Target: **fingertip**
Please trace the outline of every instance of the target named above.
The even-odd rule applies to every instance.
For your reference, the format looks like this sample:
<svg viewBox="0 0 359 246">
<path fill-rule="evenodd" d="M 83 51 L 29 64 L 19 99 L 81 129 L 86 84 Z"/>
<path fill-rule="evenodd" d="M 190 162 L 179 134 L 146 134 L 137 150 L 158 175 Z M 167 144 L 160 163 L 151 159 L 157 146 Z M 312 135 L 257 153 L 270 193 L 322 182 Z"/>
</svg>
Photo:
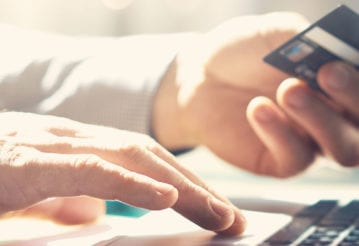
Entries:
<svg viewBox="0 0 359 246">
<path fill-rule="evenodd" d="M 315 103 L 315 97 L 314 92 L 307 84 L 300 80 L 293 78 L 292 79 L 288 79 L 283 82 L 280 86 L 277 91 L 277 100 L 280 106 L 286 110 L 301 112 L 306 109 L 311 108 L 312 104 Z"/>
<path fill-rule="evenodd" d="M 291 116 L 292 111 L 296 113 L 295 109 L 303 108 L 305 105 L 310 103 L 309 96 L 306 91 L 311 90 L 303 82 L 294 78 L 284 80 L 278 89 L 277 95 L 279 106 L 269 99 L 265 98 L 257 98 L 250 103 L 249 107 L 250 115 L 249 120 L 254 130 L 264 146 L 266 150 L 261 156 L 260 162 L 256 166 L 256 173 L 268 175 L 280 178 L 287 178 L 295 175 L 303 171 L 311 163 L 315 156 L 315 145 L 309 136 L 308 136 Z M 296 110 L 300 112 L 304 110 Z"/>
<path fill-rule="evenodd" d="M 320 67 L 317 73 L 317 79 L 319 84 L 320 82 L 320 85 L 324 84 L 325 86 L 325 81 L 327 81 L 328 77 L 330 80 L 330 76 L 329 76 L 333 67 L 336 62 L 330 62 L 325 64 Z"/>
<path fill-rule="evenodd" d="M 354 75 L 358 73 L 354 68 L 344 62 L 340 62 L 336 61 L 337 62 L 331 62 L 324 65 L 319 69 L 317 79 L 320 86 L 322 88 L 328 93 L 332 94 L 333 93 L 345 92 L 346 90 L 350 88 L 350 84 L 354 82 L 355 84 L 357 81 L 357 76 Z"/>
<path fill-rule="evenodd" d="M 173 186 L 169 184 L 165 183 L 159 183 L 155 185 L 156 189 L 156 196 L 151 198 L 152 201 L 146 204 L 145 208 L 153 210 L 160 210 L 172 207 L 172 206 L 177 202 L 179 194 L 177 189 Z"/>
<path fill-rule="evenodd" d="M 269 98 L 262 96 L 256 96 L 258 97 L 254 97 L 249 103 L 247 108 L 247 112 L 253 112 L 253 110 L 254 110 L 259 106 L 263 104 L 267 104 L 270 100 Z"/>
<path fill-rule="evenodd" d="M 234 209 L 234 220 L 232 224 L 226 229 L 221 231 L 217 231 L 218 234 L 229 236 L 238 236 L 242 234 L 245 230 L 247 225 L 247 221 L 245 217 L 239 209 L 235 208 Z"/>
<path fill-rule="evenodd" d="M 208 230 L 216 231 L 222 231 L 230 227 L 233 223 L 235 219 L 235 215 L 233 210 L 231 206 L 220 200 L 215 198 L 210 198 L 208 201 L 208 205 L 211 212 L 213 216 L 212 220 L 208 221 L 205 220 L 201 222 L 202 227 Z"/>
<path fill-rule="evenodd" d="M 252 99 L 248 106 L 247 111 L 247 116 L 250 121 L 254 121 L 258 123 L 267 123 L 273 120 L 276 116 L 276 112 L 274 111 L 274 107 L 275 107 L 273 103 L 269 98 L 263 97 L 257 97 L 253 99 Z"/>
<path fill-rule="evenodd" d="M 279 86 L 277 90 L 276 97 L 277 100 L 280 105 L 284 105 L 288 100 L 291 96 L 292 91 L 296 88 L 300 86 L 303 86 L 303 82 L 295 78 L 289 78 L 285 80 L 284 80 Z"/>
<path fill-rule="evenodd" d="M 88 224 L 94 222 L 105 213 L 105 204 L 103 200 L 87 197 L 71 197 L 63 200 L 62 206 L 60 206 L 58 210 L 52 214 L 54 220 L 60 223 L 65 224 L 73 225 L 80 224 Z"/>
<path fill-rule="evenodd" d="M 37 217 L 51 220 L 56 223 L 69 225 L 84 224 L 88 224 L 94 222 L 105 213 L 105 204 L 102 200 L 84 196 L 82 197 L 75 197 L 57 198 L 43 201 L 28 208 L 24 210 L 21 214 L 24 216 Z"/>
<path fill-rule="evenodd" d="M 164 207 L 162 208 L 167 208 L 171 207 L 177 202 L 179 195 L 178 191 L 174 186 L 166 184 L 169 187 L 166 190 L 166 192 L 161 192 L 161 194 L 163 201 L 166 201 L 163 203 Z"/>
</svg>

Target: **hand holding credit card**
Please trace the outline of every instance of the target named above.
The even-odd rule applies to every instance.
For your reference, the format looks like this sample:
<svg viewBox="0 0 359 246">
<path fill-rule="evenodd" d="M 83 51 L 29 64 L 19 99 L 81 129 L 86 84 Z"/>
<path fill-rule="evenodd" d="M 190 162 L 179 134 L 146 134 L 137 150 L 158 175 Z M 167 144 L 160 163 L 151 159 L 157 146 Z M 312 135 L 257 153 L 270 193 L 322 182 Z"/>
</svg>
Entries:
<svg viewBox="0 0 359 246">
<path fill-rule="evenodd" d="M 311 25 L 303 31 L 264 57 L 264 61 L 289 74 L 304 80 L 313 88 L 320 91 L 321 90 L 318 85 L 316 79 L 317 72 L 320 67 L 329 61 L 341 60 L 346 62 L 359 69 L 359 15 L 343 4 L 337 8 L 322 18 Z"/>
</svg>

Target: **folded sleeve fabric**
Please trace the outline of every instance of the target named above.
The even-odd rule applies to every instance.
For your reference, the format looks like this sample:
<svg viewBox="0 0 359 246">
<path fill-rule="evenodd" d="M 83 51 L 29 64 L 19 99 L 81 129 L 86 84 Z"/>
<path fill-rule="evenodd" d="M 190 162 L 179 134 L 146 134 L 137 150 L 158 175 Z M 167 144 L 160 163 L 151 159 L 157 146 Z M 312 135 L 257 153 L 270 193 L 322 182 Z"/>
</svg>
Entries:
<svg viewBox="0 0 359 246">
<path fill-rule="evenodd" d="M 37 32 L 32 30 L 25 30 L 15 27 L 4 25 L 0 27 L 0 32 L 2 37 L 0 49 L 0 107 L 9 110 L 61 116 L 88 123 L 104 125 L 149 134 L 153 99 L 161 79 L 187 34 L 140 35 L 125 37 L 70 37 L 57 34 Z"/>
</svg>

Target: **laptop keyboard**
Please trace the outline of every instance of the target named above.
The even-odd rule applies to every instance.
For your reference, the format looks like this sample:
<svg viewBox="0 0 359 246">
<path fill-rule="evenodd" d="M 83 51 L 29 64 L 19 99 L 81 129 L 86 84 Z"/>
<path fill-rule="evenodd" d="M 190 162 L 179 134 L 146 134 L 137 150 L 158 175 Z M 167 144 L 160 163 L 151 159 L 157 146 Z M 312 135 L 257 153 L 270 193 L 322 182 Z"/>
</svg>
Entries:
<svg viewBox="0 0 359 246">
<path fill-rule="evenodd" d="M 270 245 L 279 246 L 286 245 L 309 246 L 330 246 L 334 245 L 339 246 L 352 246 L 359 245 L 359 200 L 354 200 L 344 206 L 339 206 L 338 201 L 332 200 L 322 200 L 305 208 L 294 215 L 292 221 L 266 240 L 262 245 Z"/>
</svg>

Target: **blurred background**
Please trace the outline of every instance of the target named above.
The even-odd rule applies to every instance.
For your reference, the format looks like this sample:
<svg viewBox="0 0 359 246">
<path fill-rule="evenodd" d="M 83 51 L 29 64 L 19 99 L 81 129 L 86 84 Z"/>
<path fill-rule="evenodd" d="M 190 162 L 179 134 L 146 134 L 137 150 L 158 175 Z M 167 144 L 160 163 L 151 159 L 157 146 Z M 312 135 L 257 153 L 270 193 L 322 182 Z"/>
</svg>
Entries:
<svg viewBox="0 0 359 246">
<path fill-rule="evenodd" d="M 224 20 L 235 16 L 249 14 L 258 14 L 273 11 L 295 11 L 304 15 L 309 19 L 313 21 L 339 4 L 343 3 L 359 11 L 359 1 L 355 0 L 251 0 L 132 0 L 16 0 L 0 0 L 0 22 L 14 24 L 21 26 L 70 34 L 99 35 L 123 35 L 143 33 L 156 33 L 186 31 L 205 31 Z"/>
</svg>

